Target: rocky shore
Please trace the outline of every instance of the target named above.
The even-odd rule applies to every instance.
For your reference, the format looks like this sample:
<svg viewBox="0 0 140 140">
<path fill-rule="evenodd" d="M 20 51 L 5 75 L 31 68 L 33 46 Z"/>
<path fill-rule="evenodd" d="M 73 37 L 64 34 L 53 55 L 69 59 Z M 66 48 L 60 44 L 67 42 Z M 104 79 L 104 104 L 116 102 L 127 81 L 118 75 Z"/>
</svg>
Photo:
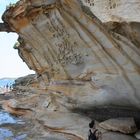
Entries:
<svg viewBox="0 0 140 140">
<path fill-rule="evenodd" d="M 96 120 L 96 128 L 102 132 L 102 140 L 106 140 L 110 139 L 115 140 L 121 139 L 126 140 L 135 140 L 140 137 L 138 131 L 140 127 L 140 114 L 139 109 L 135 108 L 114 106 L 109 106 L 91 107 L 87 109 L 81 108 L 69 108 L 69 111 L 58 111 L 58 106 L 53 106 L 49 103 L 48 98 L 47 90 L 43 90 L 38 88 L 32 87 L 36 82 L 35 77 L 36 79 L 36 75 L 32 75 L 17 79 L 18 82 L 15 82 L 14 88 L 12 92 L 7 95 L 3 96 L 3 99 L 1 98 L 3 102 L 3 108 L 15 116 L 19 116 L 21 119 L 26 120 L 24 126 L 25 127 L 24 132 L 22 129 L 23 125 L 16 125 L 18 124 L 13 125 L 9 124 L 1 125 L 2 128 L 10 128 L 11 132 L 18 128 L 19 131 L 26 135 L 25 139 L 33 140 L 32 139 L 39 140 L 37 139 L 44 140 L 60 140 L 64 139 L 65 140 L 69 139 L 74 140 L 79 140 L 83 139 L 75 134 L 79 132 L 76 132 L 73 136 L 71 128 L 75 128 L 75 130 L 78 130 L 80 125 L 84 129 L 85 135 L 85 139 L 88 132 L 88 124 L 92 119 Z M 64 127 L 68 127 L 70 129 L 67 131 L 65 131 Z M 27 85 L 22 82 L 26 80 Z M 46 110 L 50 110 L 47 113 Z M 54 110 L 53 112 L 52 114 L 52 110 Z"/>
</svg>

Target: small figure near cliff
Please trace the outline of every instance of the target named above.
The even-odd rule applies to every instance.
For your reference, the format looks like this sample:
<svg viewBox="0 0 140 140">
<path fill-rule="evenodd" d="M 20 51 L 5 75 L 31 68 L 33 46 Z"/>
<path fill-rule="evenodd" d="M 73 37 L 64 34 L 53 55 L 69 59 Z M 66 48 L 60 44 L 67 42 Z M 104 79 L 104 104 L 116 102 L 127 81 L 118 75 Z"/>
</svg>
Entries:
<svg viewBox="0 0 140 140">
<path fill-rule="evenodd" d="M 5 87 L 6 87 L 6 92 L 10 91 L 9 90 L 9 87 L 8 82 Z"/>
<path fill-rule="evenodd" d="M 97 131 L 99 130 L 95 128 L 95 122 L 93 119 L 89 124 L 89 126 L 90 130 L 89 128 L 88 140 L 100 140 L 101 136 L 101 132 Z"/>
<path fill-rule="evenodd" d="M 8 83 L 6 86 L 6 89 L 10 88 L 9 87 Z"/>
</svg>

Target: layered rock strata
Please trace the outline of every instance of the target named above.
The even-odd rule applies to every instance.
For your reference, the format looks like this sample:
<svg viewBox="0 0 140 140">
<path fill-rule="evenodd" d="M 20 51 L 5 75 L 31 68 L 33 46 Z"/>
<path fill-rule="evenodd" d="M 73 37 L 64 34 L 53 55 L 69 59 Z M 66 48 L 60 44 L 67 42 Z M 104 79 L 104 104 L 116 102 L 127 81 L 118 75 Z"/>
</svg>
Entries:
<svg viewBox="0 0 140 140">
<path fill-rule="evenodd" d="M 19 54 L 29 67 L 37 72 L 41 81 L 45 81 L 40 85 L 51 90 L 58 90 L 69 96 L 76 95 L 81 98 L 79 99 L 75 97 L 80 106 L 80 104 L 88 104 L 93 106 L 96 105 L 103 105 L 107 104 L 135 106 L 139 107 L 140 103 L 139 89 L 140 85 L 139 78 L 139 48 L 124 37 L 116 33 L 112 37 L 103 27 L 103 26 L 87 15 L 83 12 L 78 1 L 58 1 L 52 0 L 43 2 L 39 1 L 21 1 L 16 5 L 8 9 L 3 16 L 3 20 L 8 23 L 11 29 L 19 34 L 19 39 L 20 45 L 18 46 Z M 86 99 L 84 95 L 87 95 Z"/>
<path fill-rule="evenodd" d="M 26 104 L 31 100 L 35 102 L 34 106 L 38 106 L 38 110 L 30 109 L 35 115 L 38 121 L 45 123 L 48 130 L 58 133 L 64 133 L 68 138 L 79 140 L 84 140 L 87 136 L 88 122 L 90 121 L 89 117 L 76 114 L 71 112 L 71 110 L 78 109 L 92 109 L 93 107 L 104 106 L 114 106 L 133 107 L 140 108 L 140 60 L 139 40 L 136 44 L 132 37 L 131 32 L 134 32 L 136 36 L 139 36 L 139 25 L 137 28 L 137 33 L 133 27 L 132 31 L 127 33 L 127 29 L 123 33 L 111 31 L 111 33 L 94 15 L 94 13 L 90 12 L 86 8 L 79 0 L 47 0 L 43 1 L 37 0 L 20 0 L 17 4 L 10 7 L 4 12 L 3 19 L 9 30 L 18 33 L 19 37 L 19 45 L 17 47 L 20 56 L 30 69 L 35 70 L 38 76 L 39 86 L 38 93 L 46 93 L 45 97 L 39 94 L 28 99 L 21 99 L 20 103 L 25 105 L 24 109 L 28 111 Z M 12 113 L 12 109 L 18 108 L 23 108 L 23 105 L 17 107 L 11 102 L 4 105 L 6 109 Z M 45 105 L 41 104 L 37 97 L 40 97 L 45 103 Z M 33 105 L 32 102 L 28 107 Z M 125 38 L 124 34 L 128 34 Z"/>
</svg>

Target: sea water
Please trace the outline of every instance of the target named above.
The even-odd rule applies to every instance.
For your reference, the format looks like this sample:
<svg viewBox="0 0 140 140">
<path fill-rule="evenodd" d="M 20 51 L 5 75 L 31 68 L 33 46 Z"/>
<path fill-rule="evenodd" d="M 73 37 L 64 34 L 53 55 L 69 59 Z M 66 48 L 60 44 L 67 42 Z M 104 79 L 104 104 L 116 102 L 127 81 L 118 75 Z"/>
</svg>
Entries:
<svg viewBox="0 0 140 140">
<path fill-rule="evenodd" d="M 23 133 L 19 134 L 15 134 L 15 133 L 12 128 L 12 125 L 22 125 L 26 123 L 22 120 L 13 116 L 6 112 L 2 110 L 0 110 L 0 140 L 25 140 L 27 136 L 27 134 Z M 15 127 L 14 127 L 15 129 L 17 128 Z"/>
</svg>

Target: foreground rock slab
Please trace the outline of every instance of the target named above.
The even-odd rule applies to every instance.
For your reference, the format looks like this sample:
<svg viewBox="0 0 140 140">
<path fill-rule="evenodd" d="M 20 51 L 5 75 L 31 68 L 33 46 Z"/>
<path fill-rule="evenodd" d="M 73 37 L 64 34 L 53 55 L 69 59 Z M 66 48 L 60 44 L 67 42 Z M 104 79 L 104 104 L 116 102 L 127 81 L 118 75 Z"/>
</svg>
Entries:
<svg viewBox="0 0 140 140">
<path fill-rule="evenodd" d="M 114 119 L 110 119 L 103 122 L 99 124 L 99 126 L 107 130 L 116 131 L 123 132 L 121 133 L 128 134 L 136 132 L 137 128 L 135 122 L 133 118 L 116 118 Z"/>
<path fill-rule="evenodd" d="M 137 139 L 131 136 L 117 133 L 113 132 L 109 132 L 104 134 L 103 133 L 102 140 L 137 140 Z"/>
<path fill-rule="evenodd" d="M 138 139 L 140 139 L 140 130 L 135 133 L 135 137 Z"/>
</svg>

